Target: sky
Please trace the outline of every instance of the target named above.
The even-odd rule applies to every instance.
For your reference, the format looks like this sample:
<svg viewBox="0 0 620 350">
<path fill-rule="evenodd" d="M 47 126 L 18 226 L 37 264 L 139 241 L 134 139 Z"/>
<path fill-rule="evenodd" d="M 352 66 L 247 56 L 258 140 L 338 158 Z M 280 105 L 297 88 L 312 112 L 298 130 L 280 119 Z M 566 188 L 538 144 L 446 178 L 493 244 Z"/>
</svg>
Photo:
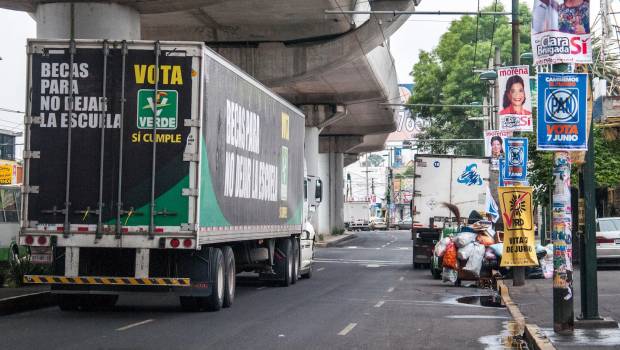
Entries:
<svg viewBox="0 0 620 350">
<path fill-rule="evenodd" d="M 6 108 L 23 112 L 25 103 L 26 65 L 26 58 L 25 47 L 27 38 L 34 38 L 36 34 L 36 25 L 33 19 L 26 13 L 4 10 L 0 10 L 0 33 L 2 33 L 2 45 L 0 45 L 0 75 L 2 83 L 0 87 L 0 108 Z M 416 61 L 420 50 L 428 51 L 434 48 L 442 34 L 446 32 L 451 21 L 460 16 L 434 15 L 411 15 L 408 20 L 390 39 L 391 52 L 395 60 L 399 83 L 410 83 L 412 78 L 408 75 Z M 494 0 L 422 0 L 416 10 L 423 11 L 475 11 L 479 2 L 481 7 L 493 4 Z M 14 131 L 21 131 L 23 114 L 5 112 L 0 110 L 0 129 L 6 129 Z M 599 1 L 591 0 L 591 16 L 594 17 L 599 10 Z M 508 11 L 511 5 L 511 0 L 500 0 Z M 526 4 L 531 7 L 534 0 L 525 0 Z"/>
</svg>

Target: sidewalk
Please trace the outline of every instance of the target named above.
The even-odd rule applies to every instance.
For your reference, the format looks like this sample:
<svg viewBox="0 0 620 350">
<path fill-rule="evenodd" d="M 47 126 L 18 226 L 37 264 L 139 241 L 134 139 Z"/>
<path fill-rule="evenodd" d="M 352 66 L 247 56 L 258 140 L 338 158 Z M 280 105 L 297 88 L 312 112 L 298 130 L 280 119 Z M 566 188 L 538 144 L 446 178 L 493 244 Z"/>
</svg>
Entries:
<svg viewBox="0 0 620 350">
<path fill-rule="evenodd" d="M 354 233 L 350 232 L 345 232 L 344 234 L 336 236 L 330 235 L 326 235 L 322 241 L 318 241 L 315 243 L 315 247 L 319 247 L 322 248 L 327 247 L 331 247 L 345 241 L 355 238 L 356 236 Z"/>
<path fill-rule="evenodd" d="M 523 287 L 513 287 L 511 280 L 503 281 L 508 288 L 511 299 L 517 305 L 524 317 L 527 324 L 536 324 L 551 341 L 555 349 L 620 349 L 620 329 L 598 329 L 592 330 L 576 329 L 573 336 L 558 336 L 553 331 L 553 292 L 551 279 L 528 279 Z M 620 320 L 620 270 L 598 270 L 599 315 L 603 317 L 610 317 L 616 321 Z M 580 293 L 579 270 L 574 273 L 574 308 L 575 318 L 581 314 L 580 304 Z"/>
<path fill-rule="evenodd" d="M 55 298 L 51 295 L 49 286 L 26 286 L 19 288 L 0 288 L 0 316 L 29 310 L 51 306 L 56 304 Z"/>
</svg>

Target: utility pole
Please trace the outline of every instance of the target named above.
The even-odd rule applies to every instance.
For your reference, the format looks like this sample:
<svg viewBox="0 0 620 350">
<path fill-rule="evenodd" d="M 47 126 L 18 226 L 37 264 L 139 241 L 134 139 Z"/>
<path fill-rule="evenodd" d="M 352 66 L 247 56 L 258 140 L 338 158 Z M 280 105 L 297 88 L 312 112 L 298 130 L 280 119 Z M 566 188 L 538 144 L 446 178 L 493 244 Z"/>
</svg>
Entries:
<svg viewBox="0 0 620 350">
<path fill-rule="evenodd" d="M 369 202 L 370 202 L 369 190 L 369 186 L 368 179 L 369 181 L 368 174 L 369 173 L 368 166 L 368 160 L 369 156 L 367 152 L 366 155 L 366 171 L 365 169 L 366 177 L 366 201 Z"/>
<path fill-rule="evenodd" d="M 574 298 L 573 287 L 573 271 L 568 242 L 572 242 L 571 231 L 572 224 L 570 179 L 571 169 L 569 152 L 557 152 L 554 155 L 553 177 L 554 181 L 552 238 L 554 254 L 553 293 L 553 325 L 555 333 L 572 333 L 574 329 L 574 315 L 573 302 Z"/>
<path fill-rule="evenodd" d="M 585 231 L 582 237 L 580 267 L 581 276 L 580 280 L 581 296 L 581 320 L 600 320 L 598 309 L 597 265 L 596 254 L 596 221 L 595 216 L 596 200 L 595 202 L 594 146 L 593 123 L 590 128 L 588 139 L 588 149 L 583 167 L 583 177 L 585 216 Z"/>
</svg>

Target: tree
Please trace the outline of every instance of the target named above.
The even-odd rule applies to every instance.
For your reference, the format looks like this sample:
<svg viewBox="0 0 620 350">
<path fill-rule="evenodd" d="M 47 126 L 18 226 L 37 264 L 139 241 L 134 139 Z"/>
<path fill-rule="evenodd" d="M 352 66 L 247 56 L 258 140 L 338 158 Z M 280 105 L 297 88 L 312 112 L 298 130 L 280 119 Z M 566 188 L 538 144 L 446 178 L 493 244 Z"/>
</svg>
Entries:
<svg viewBox="0 0 620 350">
<path fill-rule="evenodd" d="M 489 58 L 493 55 L 495 46 L 500 47 L 502 62 L 511 62 L 511 26 L 506 16 L 482 16 L 477 18 L 473 16 L 464 16 L 457 20 L 453 21 L 448 31 L 441 38 L 436 48 L 429 52 L 421 51 L 419 55 L 419 61 L 414 65 L 412 73 L 415 83 L 413 93 L 409 102 L 415 104 L 448 104 L 467 105 L 473 102 L 480 102 L 487 93 L 487 87 L 472 70 L 476 68 L 488 67 Z M 430 118 L 430 126 L 419 136 L 420 140 L 446 138 L 481 138 L 483 128 L 481 121 L 468 121 L 467 116 L 482 117 L 482 109 L 468 109 L 449 107 L 411 107 L 411 114 Z M 482 143 L 475 144 L 467 143 L 428 143 L 420 142 L 420 150 L 435 153 L 446 153 L 482 155 L 484 148 Z M 531 16 L 526 5 L 521 4 L 519 8 L 521 27 L 521 52 L 530 52 L 530 30 Z M 482 11 L 505 11 L 503 6 L 497 2 L 496 6 L 485 7 Z"/>
</svg>

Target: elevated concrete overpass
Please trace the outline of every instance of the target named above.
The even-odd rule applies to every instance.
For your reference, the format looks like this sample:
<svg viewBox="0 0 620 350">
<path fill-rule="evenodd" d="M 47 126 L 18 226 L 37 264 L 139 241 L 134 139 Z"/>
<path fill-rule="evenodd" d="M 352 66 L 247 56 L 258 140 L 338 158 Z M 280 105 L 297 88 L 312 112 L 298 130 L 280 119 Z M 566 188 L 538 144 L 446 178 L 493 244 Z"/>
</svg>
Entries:
<svg viewBox="0 0 620 350">
<path fill-rule="evenodd" d="M 74 1 L 74 27 L 76 38 L 185 40 L 204 42 L 306 112 L 306 152 L 308 172 L 322 177 L 330 194 L 321 208 L 316 223 L 320 233 L 326 233 L 343 225 L 342 208 L 343 166 L 356 159 L 356 154 L 382 149 L 388 134 L 396 129 L 395 111 L 381 106 L 380 102 L 393 102 L 399 99 L 394 63 L 389 51 L 389 37 L 407 20 L 406 16 L 348 16 L 324 15 L 325 9 L 360 10 L 389 10 L 412 11 L 420 0 L 269 0 L 127 0 L 95 1 Z M 38 38 L 68 38 L 70 33 L 70 2 L 43 0 L 0 0 L 0 7 L 30 12 L 37 22 Z"/>
</svg>

